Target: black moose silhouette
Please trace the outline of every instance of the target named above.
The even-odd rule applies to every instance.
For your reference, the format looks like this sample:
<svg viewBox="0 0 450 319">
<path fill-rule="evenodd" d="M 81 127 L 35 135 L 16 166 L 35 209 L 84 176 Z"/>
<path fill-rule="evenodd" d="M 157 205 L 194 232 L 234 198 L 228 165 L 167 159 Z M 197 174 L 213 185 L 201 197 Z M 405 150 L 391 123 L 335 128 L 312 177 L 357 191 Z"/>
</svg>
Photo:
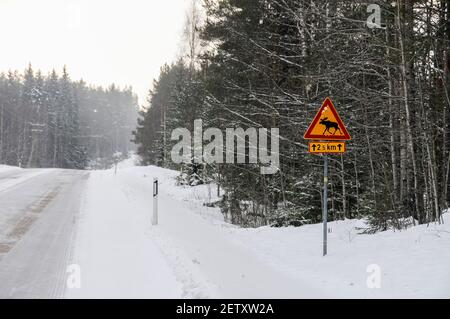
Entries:
<svg viewBox="0 0 450 319">
<path fill-rule="evenodd" d="M 339 131 L 342 135 L 342 131 L 341 131 L 337 122 L 335 122 L 327 120 L 328 118 L 329 117 L 325 117 L 319 121 L 320 124 L 325 126 L 325 131 L 324 129 L 323 135 L 327 132 L 331 134 L 334 135 L 339 129 Z M 331 133 L 330 128 L 334 128 L 334 132 L 332 133 Z"/>
</svg>

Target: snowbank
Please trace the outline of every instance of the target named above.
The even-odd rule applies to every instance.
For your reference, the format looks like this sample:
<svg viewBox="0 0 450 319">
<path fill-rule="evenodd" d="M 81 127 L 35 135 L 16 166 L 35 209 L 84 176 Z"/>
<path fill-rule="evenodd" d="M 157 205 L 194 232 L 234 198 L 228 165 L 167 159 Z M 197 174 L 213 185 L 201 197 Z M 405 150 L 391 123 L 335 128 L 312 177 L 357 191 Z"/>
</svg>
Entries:
<svg viewBox="0 0 450 319">
<path fill-rule="evenodd" d="M 5 172 L 16 171 L 20 170 L 20 168 L 19 167 L 11 166 L 0 164 L 0 174 Z"/>
<path fill-rule="evenodd" d="M 24 169 L 14 166 L 0 165 L 0 192 L 1 192 L 16 186 L 30 179 L 38 176 L 42 174 L 46 174 L 51 173 L 54 169 L 45 169 L 47 170 L 39 169 Z"/>
<path fill-rule="evenodd" d="M 298 228 L 289 227 L 277 229 L 266 227 L 255 229 L 246 229 L 230 230 L 231 238 L 252 250 L 259 256 L 284 273 L 302 280 L 312 285 L 319 286 L 333 297 L 342 298 L 450 298 L 450 238 L 449 215 L 445 214 L 446 225 L 417 226 L 401 232 L 388 231 L 371 235 L 361 235 L 357 229 L 362 221 L 350 220 L 328 223 L 332 230 L 328 237 L 329 253 L 326 257 L 321 257 L 321 225 L 309 225 Z M 367 283 L 375 266 L 380 272 L 380 288 L 369 288 Z"/>
</svg>

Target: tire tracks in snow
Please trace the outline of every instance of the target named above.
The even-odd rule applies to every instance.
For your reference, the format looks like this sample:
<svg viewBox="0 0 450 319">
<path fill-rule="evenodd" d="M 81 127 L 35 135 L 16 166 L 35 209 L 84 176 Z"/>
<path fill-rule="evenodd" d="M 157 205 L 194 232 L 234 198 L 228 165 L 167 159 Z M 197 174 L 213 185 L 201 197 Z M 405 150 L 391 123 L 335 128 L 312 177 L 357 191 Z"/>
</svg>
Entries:
<svg viewBox="0 0 450 319">
<path fill-rule="evenodd" d="M 171 267 L 177 279 L 182 285 L 182 298 L 191 299 L 203 299 L 218 298 L 217 287 L 206 279 L 201 274 L 197 266 L 200 262 L 195 259 L 190 259 L 183 252 L 180 246 L 176 244 L 165 234 L 160 230 L 153 227 L 148 233 L 163 255 Z"/>
<path fill-rule="evenodd" d="M 176 280 L 180 283 L 182 292 L 181 297 L 187 299 L 214 298 L 218 297 L 217 287 L 208 280 L 202 275 L 198 266 L 199 262 L 195 259 L 190 259 L 183 251 L 182 247 L 171 238 L 161 229 L 156 226 L 150 226 L 146 233 L 158 249 L 175 275 Z M 133 188 L 125 183 L 120 183 L 120 189 L 130 203 L 147 198 L 145 194 L 140 192 L 143 188 Z"/>
<path fill-rule="evenodd" d="M 11 218 L 5 222 L 3 230 L 5 234 L 0 241 L 0 298 L 59 298 L 64 297 L 65 286 L 67 275 L 66 271 L 72 248 L 73 234 L 79 211 L 78 207 L 84 184 L 89 175 L 86 171 L 64 170 L 52 170 L 55 174 L 47 175 L 41 180 L 32 179 L 29 183 L 24 183 L 19 192 L 12 192 L 9 201 L 11 207 L 4 211 L 10 212 Z M 26 205 L 11 205 L 22 198 L 19 194 L 23 192 L 30 203 Z M 9 195 L 3 195 L 4 199 Z"/>
<path fill-rule="evenodd" d="M 43 197 L 32 203 L 22 210 L 24 214 L 6 236 L 0 243 L 0 259 L 2 254 L 8 253 L 14 246 L 29 230 L 42 212 L 58 194 L 62 186 L 59 185 L 47 192 Z"/>
</svg>

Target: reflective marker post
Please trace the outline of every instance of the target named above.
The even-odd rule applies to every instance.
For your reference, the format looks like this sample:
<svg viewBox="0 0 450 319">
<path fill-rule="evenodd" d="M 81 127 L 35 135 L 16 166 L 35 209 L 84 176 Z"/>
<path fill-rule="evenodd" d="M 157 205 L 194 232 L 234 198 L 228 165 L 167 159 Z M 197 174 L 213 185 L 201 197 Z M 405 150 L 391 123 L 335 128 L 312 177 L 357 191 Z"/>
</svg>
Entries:
<svg viewBox="0 0 450 319">
<path fill-rule="evenodd" d="M 158 179 L 156 178 L 154 178 L 153 183 L 153 208 L 152 225 L 157 225 L 158 223 Z"/>
<path fill-rule="evenodd" d="M 326 153 L 324 156 L 324 176 L 323 197 L 323 256 L 327 255 L 327 211 L 328 181 L 328 159 Z"/>
</svg>

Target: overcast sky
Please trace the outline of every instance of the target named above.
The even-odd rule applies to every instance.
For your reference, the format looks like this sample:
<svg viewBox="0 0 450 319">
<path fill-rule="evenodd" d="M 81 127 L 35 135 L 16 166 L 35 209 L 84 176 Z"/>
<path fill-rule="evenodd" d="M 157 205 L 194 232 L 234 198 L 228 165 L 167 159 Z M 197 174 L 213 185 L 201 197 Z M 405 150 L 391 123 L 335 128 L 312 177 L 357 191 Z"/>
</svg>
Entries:
<svg viewBox="0 0 450 319">
<path fill-rule="evenodd" d="M 67 65 L 71 78 L 75 80 L 82 78 L 87 82 L 93 84 L 108 85 L 114 82 L 120 86 L 131 85 L 143 104 L 153 79 L 158 76 L 160 66 L 175 59 L 179 52 L 181 35 L 189 0 L 0 0 L 0 71 L 11 69 L 24 70 L 30 61 L 34 68 L 46 72 L 55 67 L 59 73 L 63 65 Z"/>
</svg>

